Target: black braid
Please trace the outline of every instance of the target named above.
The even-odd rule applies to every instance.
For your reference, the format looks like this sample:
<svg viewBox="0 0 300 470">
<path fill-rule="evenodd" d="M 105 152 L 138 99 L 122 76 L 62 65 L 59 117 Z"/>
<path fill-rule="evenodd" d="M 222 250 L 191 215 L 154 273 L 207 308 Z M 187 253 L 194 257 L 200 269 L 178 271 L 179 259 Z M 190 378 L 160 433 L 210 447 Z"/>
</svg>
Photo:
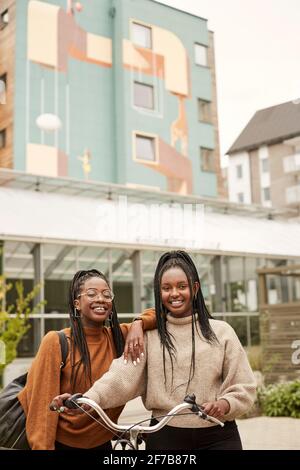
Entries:
<svg viewBox="0 0 300 470">
<path fill-rule="evenodd" d="M 76 393 L 76 385 L 79 371 L 82 365 L 87 388 L 92 385 L 91 365 L 90 356 L 82 323 L 81 318 L 76 309 L 74 303 L 80 293 L 82 287 L 86 280 L 93 277 L 99 277 L 109 284 L 104 274 L 95 269 L 84 271 L 78 271 L 74 276 L 69 289 L 69 312 L 71 327 L 71 366 L 72 368 L 70 381 L 71 385 L 72 393 Z M 124 347 L 124 340 L 119 323 L 114 301 L 112 303 L 112 313 L 109 321 L 112 331 L 114 343 L 116 349 L 117 357 L 122 355 Z M 76 349 L 78 349 L 80 354 L 80 360 L 75 363 L 75 357 Z"/>
<path fill-rule="evenodd" d="M 154 280 L 155 307 L 157 323 L 157 327 L 163 349 L 164 375 L 166 385 L 166 377 L 165 354 L 166 348 L 170 357 L 172 370 L 172 385 L 173 383 L 173 361 L 175 357 L 176 349 L 172 340 L 172 336 L 167 329 L 166 325 L 167 317 L 167 310 L 162 303 L 161 294 L 161 280 L 164 273 L 171 268 L 178 267 L 182 269 L 186 274 L 191 294 L 193 291 L 193 287 L 195 282 L 199 283 L 199 288 L 197 292 L 193 297 L 192 306 L 192 314 L 193 318 L 192 325 L 192 352 L 187 389 L 194 375 L 195 369 L 195 324 L 197 331 L 199 327 L 203 336 L 209 343 L 218 341 L 215 334 L 210 326 L 209 319 L 212 318 L 206 306 L 201 289 L 200 279 L 195 265 L 188 253 L 179 250 L 164 253 L 159 260 L 155 273 Z M 198 313 L 198 321 L 195 320 Z"/>
</svg>

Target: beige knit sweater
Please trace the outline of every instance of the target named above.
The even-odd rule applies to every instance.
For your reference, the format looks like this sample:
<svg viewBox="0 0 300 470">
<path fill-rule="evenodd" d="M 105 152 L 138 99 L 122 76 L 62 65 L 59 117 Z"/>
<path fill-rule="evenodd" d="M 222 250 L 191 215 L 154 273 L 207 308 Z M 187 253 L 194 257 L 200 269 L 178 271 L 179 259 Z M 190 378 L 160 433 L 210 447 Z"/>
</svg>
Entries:
<svg viewBox="0 0 300 470">
<path fill-rule="evenodd" d="M 195 372 L 187 391 L 192 349 L 192 317 L 176 318 L 168 315 L 167 328 L 174 338 L 173 342 L 176 348 L 176 357 L 174 362 L 173 381 L 172 385 L 171 361 L 166 350 L 166 386 L 164 382 L 163 355 L 157 330 L 147 331 L 145 335 L 145 358 L 135 367 L 130 361 L 126 366 L 121 358 L 114 360 L 108 372 L 99 379 L 85 395 L 100 404 L 104 409 L 119 406 L 142 394 L 144 403 L 146 408 L 153 411 L 153 416 L 157 417 L 166 414 L 172 408 L 182 402 L 187 393 L 195 393 L 198 404 L 223 398 L 230 403 L 230 412 L 225 416 L 226 420 L 232 420 L 246 412 L 253 404 L 256 392 L 256 383 L 245 352 L 237 336 L 231 326 L 225 322 L 217 320 L 210 320 L 210 324 L 218 339 L 218 343 L 211 344 L 205 341 L 201 333 L 195 332 Z M 214 426 L 215 425 L 192 415 L 174 417 L 168 424 L 172 426 L 193 428 Z"/>
</svg>

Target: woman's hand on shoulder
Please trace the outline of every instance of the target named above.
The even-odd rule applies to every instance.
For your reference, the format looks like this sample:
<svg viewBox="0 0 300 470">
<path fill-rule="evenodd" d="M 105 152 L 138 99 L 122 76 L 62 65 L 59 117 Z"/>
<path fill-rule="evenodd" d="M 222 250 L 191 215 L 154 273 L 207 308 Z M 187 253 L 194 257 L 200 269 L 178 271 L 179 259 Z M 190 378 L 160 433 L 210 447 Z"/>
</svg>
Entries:
<svg viewBox="0 0 300 470">
<path fill-rule="evenodd" d="M 201 406 L 202 407 L 204 412 L 209 415 L 218 419 L 223 417 L 229 412 L 230 408 L 229 402 L 228 401 L 224 399 L 220 399 L 220 400 L 208 402 L 203 403 Z"/>
<path fill-rule="evenodd" d="M 144 339 L 143 324 L 142 320 L 136 320 L 131 323 L 130 329 L 127 335 L 124 350 L 124 361 L 126 365 L 129 357 L 135 366 L 138 362 L 139 363 L 144 354 Z"/>
</svg>

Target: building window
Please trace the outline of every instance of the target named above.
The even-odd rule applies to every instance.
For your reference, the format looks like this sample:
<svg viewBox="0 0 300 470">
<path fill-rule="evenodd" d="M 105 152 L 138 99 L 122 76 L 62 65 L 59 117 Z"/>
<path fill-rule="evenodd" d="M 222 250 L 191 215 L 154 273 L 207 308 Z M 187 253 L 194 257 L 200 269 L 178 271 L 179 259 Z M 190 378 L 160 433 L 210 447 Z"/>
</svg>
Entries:
<svg viewBox="0 0 300 470">
<path fill-rule="evenodd" d="M 202 147 L 200 147 L 201 168 L 202 171 L 210 172 L 214 172 L 215 170 L 215 165 L 214 150 Z"/>
<path fill-rule="evenodd" d="M 132 39 L 133 43 L 137 45 L 142 47 L 151 49 L 152 47 L 152 28 L 138 23 L 133 22 L 135 23 L 132 23 Z"/>
<path fill-rule="evenodd" d="M 6 144 L 6 130 L 4 129 L 0 131 L 0 149 L 4 148 Z"/>
<path fill-rule="evenodd" d="M 1 13 L 0 16 L 0 30 L 5 28 L 8 25 L 9 21 L 9 13 L 7 8 L 6 10 Z"/>
<path fill-rule="evenodd" d="M 204 122 L 211 123 L 212 121 L 212 117 L 211 102 L 202 99 L 198 99 L 198 117 L 199 121 Z"/>
<path fill-rule="evenodd" d="M 138 82 L 134 82 L 134 104 L 135 106 L 144 108 L 149 109 L 154 109 L 154 90 L 153 86 L 144 84 Z"/>
<path fill-rule="evenodd" d="M 263 195 L 263 200 L 266 202 L 271 200 L 270 193 L 270 189 L 271 188 L 267 187 L 262 189 Z"/>
<path fill-rule="evenodd" d="M 153 162 L 157 161 L 156 141 L 155 137 L 148 136 L 140 134 L 136 134 L 135 137 L 135 159 L 140 160 Z"/>
<path fill-rule="evenodd" d="M 244 203 L 244 193 L 238 193 L 237 196 L 238 202 L 240 203 Z"/>
<path fill-rule="evenodd" d="M 206 46 L 199 44 L 195 44 L 195 61 L 196 65 L 206 66 L 208 65 L 207 48 Z"/>
<path fill-rule="evenodd" d="M 269 171 L 269 159 L 267 158 L 265 158 L 261 160 L 261 164 L 262 172 L 264 173 L 268 173 Z"/>
<path fill-rule="evenodd" d="M 241 179 L 243 176 L 243 170 L 242 165 L 237 165 L 236 168 L 236 175 L 238 179 Z"/>
<path fill-rule="evenodd" d="M 0 104 L 6 104 L 6 91 L 7 79 L 7 75 L 5 74 L 1 76 L 0 77 Z"/>
</svg>

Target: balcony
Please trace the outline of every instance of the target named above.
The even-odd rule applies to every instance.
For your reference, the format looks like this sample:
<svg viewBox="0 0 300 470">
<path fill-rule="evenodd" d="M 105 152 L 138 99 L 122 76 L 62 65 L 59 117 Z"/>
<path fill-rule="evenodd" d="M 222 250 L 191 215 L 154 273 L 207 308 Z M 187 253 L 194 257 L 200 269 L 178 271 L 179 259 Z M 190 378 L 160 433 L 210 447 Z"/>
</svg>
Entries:
<svg viewBox="0 0 300 470">
<path fill-rule="evenodd" d="M 289 205 L 299 205 L 300 203 L 300 183 L 299 185 L 290 187 L 286 189 L 286 203 Z"/>
<path fill-rule="evenodd" d="M 299 153 L 285 157 L 284 158 L 283 160 L 284 170 L 285 173 L 296 173 L 300 172 L 300 153 Z"/>
</svg>

